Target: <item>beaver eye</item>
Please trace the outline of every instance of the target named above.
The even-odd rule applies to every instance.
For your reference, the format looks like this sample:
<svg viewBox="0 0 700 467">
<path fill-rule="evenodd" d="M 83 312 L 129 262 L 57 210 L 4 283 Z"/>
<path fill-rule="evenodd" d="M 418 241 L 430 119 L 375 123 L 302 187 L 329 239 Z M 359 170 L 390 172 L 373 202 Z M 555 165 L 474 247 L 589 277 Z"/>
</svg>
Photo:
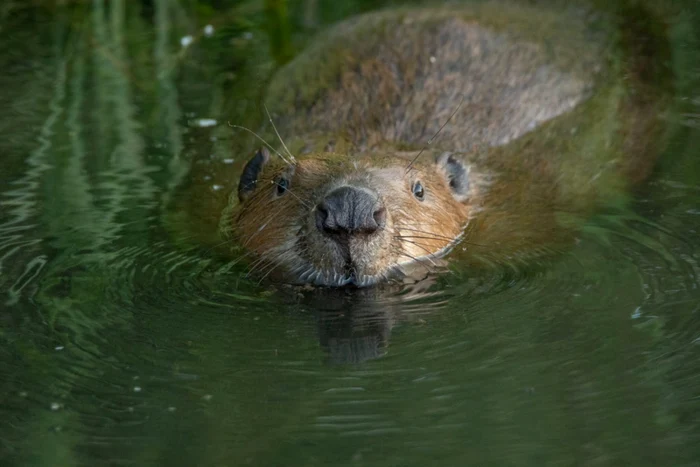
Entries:
<svg viewBox="0 0 700 467">
<path fill-rule="evenodd" d="M 419 182 L 415 182 L 412 189 L 413 194 L 417 199 L 422 201 L 424 198 L 424 190 L 422 184 Z"/>
<path fill-rule="evenodd" d="M 287 190 L 289 185 L 289 181 L 285 178 L 284 177 L 280 177 L 275 183 L 276 183 L 276 192 L 278 196 L 280 196 L 284 194 Z"/>
</svg>

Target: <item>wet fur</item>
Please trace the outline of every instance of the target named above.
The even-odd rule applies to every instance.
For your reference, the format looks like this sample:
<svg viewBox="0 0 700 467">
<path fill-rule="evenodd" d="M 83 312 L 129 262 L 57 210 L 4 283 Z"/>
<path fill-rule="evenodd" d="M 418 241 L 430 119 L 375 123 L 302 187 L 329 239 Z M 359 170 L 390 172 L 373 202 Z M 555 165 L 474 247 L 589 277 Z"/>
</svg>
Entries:
<svg viewBox="0 0 700 467">
<path fill-rule="evenodd" d="M 572 242 L 577 227 L 598 206 L 649 175 L 661 142 L 658 118 L 668 98 L 639 63 L 658 63 L 665 39 L 643 30 L 634 32 L 647 43 L 660 44 L 658 50 L 615 49 L 609 39 L 611 29 L 563 13 L 522 7 L 489 7 L 488 3 L 474 8 L 401 10 L 373 13 L 338 24 L 275 75 L 269 87 L 267 101 L 277 128 L 262 134 L 268 142 L 280 135 L 288 142 L 277 151 L 296 155 L 295 164 L 275 155 L 257 171 L 253 190 L 239 201 L 232 171 L 212 172 L 217 184 L 228 184 L 234 193 L 221 203 L 217 192 L 190 199 L 193 224 L 210 234 L 216 232 L 205 219 L 216 218 L 226 251 L 236 245 L 233 255 L 250 262 L 251 272 L 261 279 L 275 276 L 285 281 L 329 285 L 345 285 L 351 272 L 355 285 L 370 285 L 413 269 L 425 273 L 441 267 L 438 257 L 466 238 L 456 257 L 466 264 L 524 261 L 555 251 Z M 340 260 L 347 255 L 313 228 L 313 208 L 331 188 L 349 182 L 377 190 L 391 213 L 384 230 L 373 240 L 357 245 L 352 265 Z M 422 204 L 412 197 L 411 182 L 419 177 L 432 197 Z M 276 181 L 282 173 L 291 178 L 290 190 L 281 197 L 276 196 Z M 431 147 L 426 145 L 460 102 L 463 95 L 464 103 Z M 460 193 L 450 186 L 450 177 L 459 174 L 466 182 Z M 447 152 L 459 161 L 464 170 L 446 165 L 443 154 Z M 407 172 L 408 163 L 424 148 L 424 152 Z M 624 59 L 610 60 L 614 48 Z"/>
<path fill-rule="evenodd" d="M 300 159 L 293 167 L 279 162 L 265 169 L 258 180 L 256 191 L 237 209 L 231 207 L 223 217 L 222 226 L 227 234 L 236 236 L 243 246 L 252 250 L 259 258 L 259 265 L 271 267 L 269 274 L 322 285 L 344 285 L 351 282 L 360 286 L 372 285 L 400 273 L 403 264 L 419 262 L 429 265 L 436 254 L 450 246 L 460 235 L 468 220 L 469 205 L 455 199 L 449 186 L 449 174 L 436 163 L 432 166 L 423 162 L 406 171 L 406 159 L 399 157 L 385 157 L 382 161 L 376 156 L 360 157 L 350 160 L 343 154 L 326 153 L 309 155 Z M 389 209 L 385 227 L 370 239 L 360 238 L 350 240 L 349 245 L 353 262 L 349 265 L 344 262 L 347 255 L 336 242 L 319 232 L 314 223 L 313 210 L 326 193 L 346 184 L 374 189 Z M 283 173 L 290 178 L 290 190 L 280 197 L 275 189 L 275 182 Z M 411 191 L 412 184 L 420 179 L 427 193 L 423 201 L 416 200 Z"/>
</svg>

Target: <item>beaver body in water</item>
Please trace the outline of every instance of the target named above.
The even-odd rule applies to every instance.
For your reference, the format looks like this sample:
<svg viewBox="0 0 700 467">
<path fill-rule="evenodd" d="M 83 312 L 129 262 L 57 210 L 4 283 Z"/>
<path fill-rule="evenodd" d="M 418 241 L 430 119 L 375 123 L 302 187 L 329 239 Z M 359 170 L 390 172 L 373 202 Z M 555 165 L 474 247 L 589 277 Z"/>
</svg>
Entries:
<svg viewBox="0 0 700 467">
<path fill-rule="evenodd" d="M 211 183 L 230 187 L 233 194 L 227 199 L 190 195 L 182 209 L 190 213 L 188 224 L 233 239 L 224 249 L 234 244 L 252 253 L 263 275 L 294 283 L 365 286 L 434 270 L 446 253 L 461 245 L 453 255 L 473 264 L 528 260 L 563 247 L 592 210 L 649 176 L 661 137 L 658 117 L 667 100 L 657 64 L 665 42 L 648 30 L 620 29 L 615 20 L 599 14 L 484 3 L 478 6 L 389 10 L 366 14 L 335 26 L 272 77 L 265 100 L 275 125 L 260 130 L 266 141 L 285 141 L 276 148 L 260 148 L 243 168 L 215 170 Z M 644 37 L 644 47 L 637 47 L 635 33 Z"/>
</svg>

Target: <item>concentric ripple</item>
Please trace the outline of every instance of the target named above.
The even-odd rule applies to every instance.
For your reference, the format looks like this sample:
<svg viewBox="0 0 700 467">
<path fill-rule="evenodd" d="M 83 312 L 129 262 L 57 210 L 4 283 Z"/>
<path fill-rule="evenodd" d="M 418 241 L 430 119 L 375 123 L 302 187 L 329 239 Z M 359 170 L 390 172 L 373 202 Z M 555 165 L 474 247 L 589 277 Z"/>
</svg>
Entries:
<svg viewBox="0 0 700 467">
<path fill-rule="evenodd" d="M 245 261 L 218 257 L 210 250 L 170 236 L 164 217 L 173 190 L 187 177 L 190 165 L 241 157 L 233 150 L 253 143 L 219 122 L 246 122 L 259 114 L 256 97 L 264 70 L 254 68 L 271 47 L 266 25 L 255 29 L 258 13 L 242 7 L 226 17 L 208 12 L 212 4 L 191 13 L 187 2 L 98 0 L 54 6 L 12 0 L 0 6 L 0 81 L 2 166 L 0 192 L 0 465 L 74 466 L 209 465 L 461 466 L 466 465 L 694 465 L 700 457 L 700 195 L 698 175 L 697 68 L 680 81 L 688 93 L 679 132 L 655 178 L 627 206 L 606 209 L 588 222 L 572 249 L 535 259 L 514 258 L 498 263 L 485 254 L 481 269 L 454 260 L 449 271 L 420 282 L 363 289 L 283 286 L 249 276 Z M 693 24 L 674 25 L 674 68 L 699 63 Z M 306 2 L 289 2 L 290 17 L 316 27 Z M 211 194 L 235 189 L 231 186 L 211 185 Z"/>
</svg>

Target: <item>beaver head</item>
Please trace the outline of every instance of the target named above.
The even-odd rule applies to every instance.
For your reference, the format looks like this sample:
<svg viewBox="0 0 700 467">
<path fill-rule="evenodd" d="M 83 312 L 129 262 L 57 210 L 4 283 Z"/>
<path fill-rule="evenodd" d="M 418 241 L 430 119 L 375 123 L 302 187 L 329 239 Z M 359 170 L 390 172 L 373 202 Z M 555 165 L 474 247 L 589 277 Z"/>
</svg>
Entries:
<svg viewBox="0 0 700 467">
<path fill-rule="evenodd" d="M 354 156 L 332 153 L 314 153 L 290 162 L 277 158 L 272 159 L 264 147 L 245 165 L 238 188 L 238 202 L 233 198 L 220 224 L 224 233 L 236 235 L 243 246 L 259 257 L 253 267 L 288 282 L 332 286 L 368 286 L 393 277 L 405 275 L 407 270 L 420 266 L 427 269 L 460 238 L 469 217 L 469 169 L 452 153 L 422 158 L 411 164 L 402 156 L 369 154 Z"/>
</svg>

